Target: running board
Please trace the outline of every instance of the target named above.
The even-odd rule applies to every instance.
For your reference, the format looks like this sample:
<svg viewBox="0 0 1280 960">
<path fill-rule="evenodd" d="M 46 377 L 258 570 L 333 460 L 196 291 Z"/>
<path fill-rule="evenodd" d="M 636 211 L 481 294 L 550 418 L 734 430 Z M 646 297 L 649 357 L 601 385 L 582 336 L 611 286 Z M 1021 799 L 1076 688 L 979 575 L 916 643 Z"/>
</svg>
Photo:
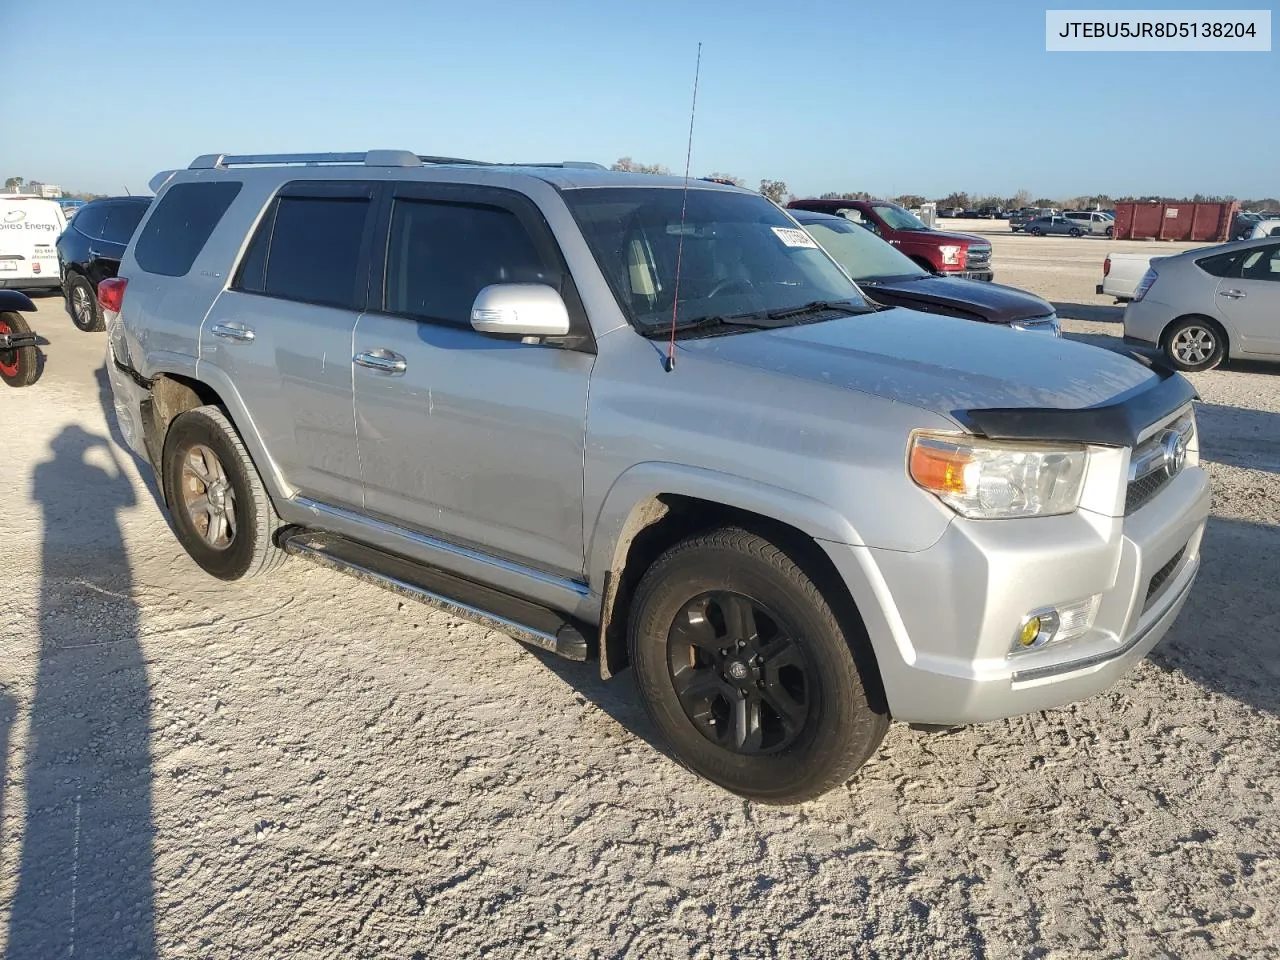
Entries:
<svg viewBox="0 0 1280 960">
<path fill-rule="evenodd" d="M 576 661 L 589 659 L 590 645 L 580 628 L 563 615 L 534 603 L 434 567 L 426 566 L 331 533 L 295 529 L 284 533 L 278 544 L 288 553 L 353 576 L 393 592 L 506 634 L 517 640 Z"/>
</svg>

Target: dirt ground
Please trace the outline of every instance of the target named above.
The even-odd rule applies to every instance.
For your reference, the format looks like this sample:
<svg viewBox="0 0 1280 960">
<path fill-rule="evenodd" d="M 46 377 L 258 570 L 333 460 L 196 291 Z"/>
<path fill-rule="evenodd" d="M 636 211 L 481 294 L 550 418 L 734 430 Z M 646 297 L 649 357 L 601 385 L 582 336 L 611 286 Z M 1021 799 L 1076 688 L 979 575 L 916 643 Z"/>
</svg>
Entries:
<svg viewBox="0 0 1280 960">
<path fill-rule="evenodd" d="M 299 560 L 252 587 L 222 584 L 202 574 L 178 547 L 159 512 L 150 473 L 113 442 L 101 366 L 104 338 L 75 331 L 56 298 L 42 298 L 35 328 L 49 341 L 47 373 L 35 388 L 0 392 L 0 950 L 14 960 L 69 956 L 233 958 L 426 957 L 1259 957 L 1276 954 L 1280 906 L 1280 367 L 1242 366 L 1200 375 L 1202 444 L 1216 488 L 1201 577 L 1179 622 L 1153 655 L 1107 693 L 1058 711 L 937 735 L 894 726 L 878 754 L 846 787 L 803 807 L 776 810 L 737 800 L 683 771 L 657 745 L 627 676 L 604 685 L 592 665 L 571 664 Z M 992 236 L 997 275 L 1059 303 L 1071 336 L 1116 346 L 1118 312 L 1092 293 L 1108 241 Z"/>
</svg>

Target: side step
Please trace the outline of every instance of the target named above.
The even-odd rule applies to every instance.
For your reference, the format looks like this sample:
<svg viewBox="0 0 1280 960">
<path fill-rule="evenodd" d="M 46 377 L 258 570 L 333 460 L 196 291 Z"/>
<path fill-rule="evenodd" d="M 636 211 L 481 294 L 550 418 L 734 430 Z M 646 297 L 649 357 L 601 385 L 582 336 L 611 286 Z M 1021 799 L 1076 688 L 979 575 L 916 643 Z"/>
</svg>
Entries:
<svg viewBox="0 0 1280 960">
<path fill-rule="evenodd" d="M 588 660 L 591 650 L 590 644 L 580 628 L 564 615 L 536 604 L 434 567 L 426 566 L 331 533 L 296 529 L 282 534 L 279 545 L 289 553 L 361 579 L 396 593 L 504 633 L 520 641 L 577 661 Z"/>
</svg>

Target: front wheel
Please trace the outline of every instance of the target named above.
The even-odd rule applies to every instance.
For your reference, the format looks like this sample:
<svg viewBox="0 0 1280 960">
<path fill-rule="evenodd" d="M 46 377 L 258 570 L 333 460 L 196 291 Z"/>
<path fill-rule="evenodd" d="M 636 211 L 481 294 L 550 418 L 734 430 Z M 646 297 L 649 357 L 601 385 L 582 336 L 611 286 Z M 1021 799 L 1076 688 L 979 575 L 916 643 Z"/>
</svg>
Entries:
<svg viewBox="0 0 1280 960">
<path fill-rule="evenodd" d="M 17 387 L 28 386 L 36 382 L 40 374 L 40 355 L 36 346 L 26 346 L 13 349 L 0 351 L 0 379 L 10 386 Z M 2 312 L 0 316 L 0 334 L 30 334 L 30 327 L 18 312 Z"/>
<path fill-rule="evenodd" d="M 176 536 L 186 551 L 205 571 L 225 581 L 252 577 L 276 568 L 286 555 L 274 545 L 273 536 L 281 524 L 251 457 L 236 430 L 220 407 L 204 406 L 183 413 L 174 419 L 167 432 L 162 455 L 162 483 Z"/>
<path fill-rule="evenodd" d="M 1082 231 L 1078 228 L 1072 228 L 1069 232 L 1070 237 L 1079 237 L 1082 235 Z"/>
<path fill-rule="evenodd" d="M 771 804 L 796 803 L 816 797 L 846 781 L 874 752 L 887 730 L 888 717 L 866 636 L 851 624 L 842 624 L 829 602 L 791 556 L 772 543 L 743 529 L 723 528 L 685 540 L 665 552 L 644 575 L 633 600 L 629 629 L 630 654 L 644 706 L 679 761 L 697 774 L 737 794 Z"/>
<path fill-rule="evenodd" d="M 1029 228 L 1027 231 L 1030 235 L 1035 236 L 1042 236 L 1042 231 L 1038 228 Z"/>
<path fill-rule="evenodd" d="M 1225 339 L 1216 324 L 1193 317 L 1178 321 L 1166 332 L 1163 342 L 1166 356 L 1174 367 L 1184 372 L 1198 372 L 1212 369 L 1221 363 L 1225 354 Z"/>
<path fill-rule="evenodd" d="M 1114 238 L 1114 227 L 1108 226 L 1105 231 L 1105 236 L 1108 238 Z"/>
</svg>

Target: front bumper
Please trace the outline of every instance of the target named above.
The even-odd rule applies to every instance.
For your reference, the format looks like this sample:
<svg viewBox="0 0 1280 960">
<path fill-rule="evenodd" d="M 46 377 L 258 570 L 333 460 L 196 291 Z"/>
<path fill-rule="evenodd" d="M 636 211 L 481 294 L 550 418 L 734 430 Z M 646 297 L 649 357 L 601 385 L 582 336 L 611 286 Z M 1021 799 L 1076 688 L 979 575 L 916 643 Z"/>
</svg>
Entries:
<svg viewBox="0 0 1280 960">
<path fill-rule="evenodd" d="M 989 268 L 980 268 L 982 269 L 951 271 L 941 271 L 938 275 L 946 277 L 955 277 L 990 282 L 994 280 L 994 271 Z"/>
<path fill-rule="evenodd" d="M 874 648 L 891 714 L 900 721 L 947 725 L 974 723 L 1039 711 L 1088 697 L 1108 688 L 1160 641 L 1177 617 L 1199 569 L 1201 540 L 1209 511 L 1209 475 L 1198 466 L 1186 469 L 1149 502 L 1126 518 L 1081 512 L 1068 516 L 1016 521 L 978 522 L 955 519 L 935 546 L 915 554 L 825 543 L 825 548 L 853 593 Z M 1031 612 L 1101 594 L 1093 629 L 1079 639 L 1012 655 L 1008 653 L 1021 620 Z"/>
</svg>

